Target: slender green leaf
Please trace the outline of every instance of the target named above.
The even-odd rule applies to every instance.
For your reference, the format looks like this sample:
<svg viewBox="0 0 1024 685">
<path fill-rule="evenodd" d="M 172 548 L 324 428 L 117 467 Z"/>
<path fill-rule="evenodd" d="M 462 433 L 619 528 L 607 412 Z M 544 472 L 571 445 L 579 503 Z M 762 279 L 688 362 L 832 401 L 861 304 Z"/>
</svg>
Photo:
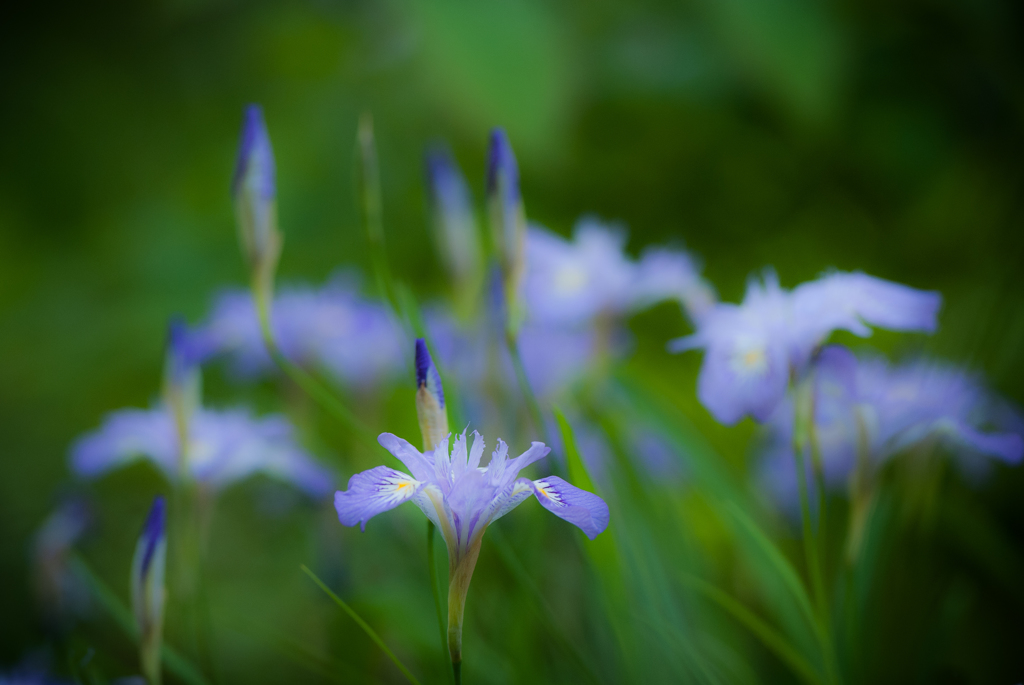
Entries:
<svg viewBox="0 0 1024 685">
<path fill-rule="evenodd" d="M 418 681 L 409 670 L 387 646 L 374 630 L 345 602 L 333 592 L 305 565 L 299 566 L 333 601 L 353 619 L 374 643 L 379 646 L 409 681 L 415 685 L 420 685 Z"/>
<path fill-rule="evenodd" d="M 680 575 L 680 581 L 718 605 L 745 626 L 761 640 L 763 644 L 773 652 L 809 685 L 820 685 L 822 680 L 820 675 L 807 661 L 781 634 L 742 604 L 720 589 L 698 578 L 687 575 Z"/>
</svg>

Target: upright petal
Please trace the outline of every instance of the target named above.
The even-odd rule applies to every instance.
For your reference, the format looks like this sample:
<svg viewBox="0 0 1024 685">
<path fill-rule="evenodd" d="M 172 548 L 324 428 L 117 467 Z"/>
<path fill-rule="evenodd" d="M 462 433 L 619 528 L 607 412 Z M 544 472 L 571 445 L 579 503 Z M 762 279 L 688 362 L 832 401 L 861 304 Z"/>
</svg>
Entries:
<svg viewBox="0 0 1024 685">
<path fill-rule="evenodd" d="M 504 481 L 508 483 L 512 482 L 518 475 L 520 471 L 524 468 L 548 455 L 551 449 L 542 442 L 533 441 L 529 449 L 519 456 L 509 462 L 505 467 L 505 472 Z"/>
<path fill-rule="evenodd" d="M 378 436 L 378 443 L 386 449 L 406 466 L 417 480 L 425 482 L 431 482 L 435 480 L 435 467 L 426 459 L 427 458 L 407 441 L 390 433 L 383 433 Z"/>
<path fill-rule="evenodd" d="M 348 526 L 359 524 L 363 531 L 369 519 L 378 514 L 391 509 L 411 499 L 423 488 L 424 484 L 404 473 L 385 466 L 379 466 L 372 469 L 353 475 L 349 481 L 347 490 L 337 492 L 335 496 L 335 506 L 341 523 Z"/>
<path fill-rule="evenodd" d="M 530 483 L 536 497 L 545 508 L 561 518 L 579 527 L 592 540 L 607 528 L 610 516 L 609 508 L 602 498 L 592 493 L 582 490 L 554 475 Z"/>
</svg>

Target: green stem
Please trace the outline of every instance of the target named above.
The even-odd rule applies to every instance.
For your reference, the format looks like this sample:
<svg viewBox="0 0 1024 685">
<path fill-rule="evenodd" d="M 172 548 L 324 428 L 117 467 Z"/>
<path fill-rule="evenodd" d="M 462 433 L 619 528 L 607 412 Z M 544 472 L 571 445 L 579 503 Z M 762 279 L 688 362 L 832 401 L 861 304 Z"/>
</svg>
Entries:
<svg viewBox="0 0 1024 685">
<path fill-rule="evenodd" d="M 805 448 L 814 441 L 814 378 L 803 379 L 796 390 L 794 441 L 793 445 L 800 501 L 805 558 L 810 577 L 817 613 L 817 627 L 821 637 L 822 657 L 825 666 L 827 681 L 831 683 L 838 682 L 828 605 L 823 578 L 822 563 L 818 541 L 813 529 L 809 498 L 805 459 Z M 820 462 L 820 454 L 815 460 L 812 447 L 812 465 L 818 491 L 819 513 L 819 533 L 824 524 L 824 480 Z"/>
<path fill-rule="evenodd" d="M 434 548 L 435 528 L 434 524 L 428 520 L 427 523 L 427 552 L 430 582 L 438 624 L 440 641 L 443 656 L 447 658 L 447 643 L 445 621 L 442 609 L 442 605 L 437 573 Z"/>
<path fill-rule="evenodd" d="M 415 685 L 420 685 L 418 681 L 409 670 L 387 646 L 374 630 L 345 602 L 333 592 L 304 564 L 299 567 L 342 609 L 347 613 L 377 646 L 383 651 L 403 674 L 409 682 Z"/>
<path fill-rule="evenodd" d="M 453 673 L 453 677 L 455 685 L 461 685 L 462 681 L 461 672 L 462 663 L 461 662 L 453 662 L 452 665 Z"/>
</svg>

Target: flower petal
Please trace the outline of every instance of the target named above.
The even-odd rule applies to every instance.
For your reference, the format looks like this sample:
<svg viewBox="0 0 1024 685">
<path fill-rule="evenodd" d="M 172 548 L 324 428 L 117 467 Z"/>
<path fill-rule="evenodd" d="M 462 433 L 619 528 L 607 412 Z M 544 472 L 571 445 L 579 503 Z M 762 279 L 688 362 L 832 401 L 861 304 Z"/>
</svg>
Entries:
<svg viewBox="0 0 1024 685">
<path fill-rule="evenodd" d="M 610 516 L 609 509 L 603 499 L 592 493 L 582 490 L 554 475 L 531 482 L 535 496 L 545 508 L 561 518 L 579 527 L 592 540 L 607 528 Z"/>
<path fill-rule="evenodd" d="M 434 466 L 428 461 L 424 455 L 407 441 L 390 433 L 383 433 L 378 436 L 378 443 L 386 449 L 406 466 L 417 480 L 424 481 L 434 481 Z"/>
<path fill-rule="evenodd" d="M 369 519 L 378 514 L 391 509 L 411 499 L 420 491 L 424 484 L 404 473 L 385 466 L 380 466 L 354 475 L 350 478 L 347 491 L 338 491 L 335 495 L 335 506 L 341 523 L 348 526 L 353 526 L 359 523 L 362 530 Z"/>
</svg>

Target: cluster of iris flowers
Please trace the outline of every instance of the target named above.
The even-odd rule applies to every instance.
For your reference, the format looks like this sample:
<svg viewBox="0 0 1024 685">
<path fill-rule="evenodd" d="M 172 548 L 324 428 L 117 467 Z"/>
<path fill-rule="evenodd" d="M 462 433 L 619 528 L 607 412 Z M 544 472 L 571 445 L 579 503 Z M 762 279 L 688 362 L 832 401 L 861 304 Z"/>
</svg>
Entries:
<svg viewBox="0 0 1024 685">
<path fill-rule="evenodd" d="M 229 289 L 215 296 L 208 317 L 192 326 L 176 319 L 169 325 L 163 387 L 152 407 L 116 410 L 70 448 L 70 470 L 81 479 L 95 479 L 134 460 L 149 459 L 181 497 L 172 501 L 195 510 L 196 532 L 170 553 L 199 560 L 217 492 L 256 473 L 286 482 L 318 503 L 332 493 L 339 523 L 364 529 L 371 518 L 410 501 L 428 520 L 428 540 L 439 530 L 450 562 L 446 623 L 436 597 L 454 680 L 461 682 L 464 609 L 486 528 L 531 497 L 593 541 L 608 528 L 615 506 L 588 489 L 612 492 L 616 451 L 635 457 L 629 468 L 670 483 L 684 478 L 672 439 L 637 419 L 618 433 L 613 447 L 581 389 L 612 386 L 614 363 L 628 357 L 634 344 L 625 322 L 631 314 L 663 302 L 676 303 L 694 332 L 666 343 L 670 352 L 704 351 L 696 392 L 701 403 L 723 425 L 751 417 L 761 425 L 759 487 L 784 510 L 801 517 L 817 628 L 827 625 L 827 602 L 821 595 L 821 552 L 812 533 L 814 518 L 824 519 L 828 493 L 847 491 L 851 507 L 847 554 L 856 557 L 881 470 L 891 461 L 924 458 L 939 444 L 971 475 L 983 474 L 989 458 L 1016 465 L 1022 458 L 1024 423 L 1016 409 L 986 390 L 981 377 L 935 360 L 916 358 L 896 363 L 828 342 L 836 330 L 869 337 L 873 328 L 932 334 L 938 327 L 942 296 L 860 273 L 831 272 L 786 291 L 770 269 L 751 279 L 741 304 L 721 303 L 693 255 L 678 247 L 650 247 L 636 259 L 626 252 L 626 229 L 585 216 L 568 239 L 527 221 L 513 148 L 500 128 L 491 135 L 487 176 L 487 237 L 480 232 L 470 190 L 452 156 L 441 147 L 427 154 L 427 176 L 436 244 L 449 285 L 449 297 L 420 306 L 388 271 L 383 245 L 371 123 L 361 123 L 362 182 L 379 299 L 364 296 L 358 273 L 341 270 L 320 287 L 295 284 L 277 289 L 274 280 L 283 241 L 277 223 L 275 162 L 260 107 L 247 108 L 233 187 L 240 241 L 251 275 L 250 289 Z M 247 409 L 203 406 L 202 366 L 220 363 L 241 383 L 262 377 L 286 377 L 365 442 L 372 436 L 338 392 L 370 394 L 403 378 L 412 366 L 422 449 L 387 431 L 375 439 L 405 470 L 383 465 L 352 475 L 327 467 L 304 447 L 283 415 L 258 416 Z M 158 496 L 144 525 L 128 571 L 140 673 L 152 685 L 173 665 L 179 678 L 199 678 L 163 645 L 168 504 Z M 55 623 L 82 611 L 80 574 L 92 577 L 71 552 L 89 517 L 84 503 L 73 500 L 54 513 L 38 534 L 34 555 L 40 596 Z M 778 649 L 797 674 L 809 682 L 838 682 L 834 650 L 825 628 L 819 631 L 821 664 L 813 666 Z M 488 441 L 477 430 L 449 431 L 449 409 L 471 425 L 530 440 L 515 449 L 496 437 L 489 459 L 482 464 Z M 407 679 L 416 677 L 388 650 Z M 196 593 L 194 577 L 181 590 Z M 386 651 L 370 626 L 358 621 Z"/>
</svg>

